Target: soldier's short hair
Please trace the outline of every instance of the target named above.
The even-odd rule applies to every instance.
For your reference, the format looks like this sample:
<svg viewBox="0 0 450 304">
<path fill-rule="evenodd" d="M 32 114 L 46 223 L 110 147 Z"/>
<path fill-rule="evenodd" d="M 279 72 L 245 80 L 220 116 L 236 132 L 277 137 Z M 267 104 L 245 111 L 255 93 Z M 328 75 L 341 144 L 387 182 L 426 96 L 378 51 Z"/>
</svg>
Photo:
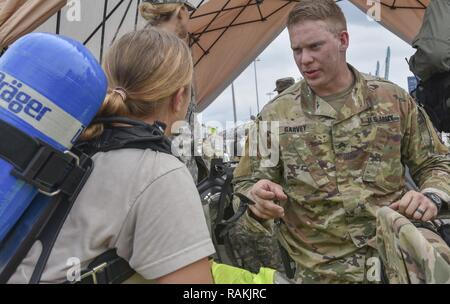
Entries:
<svg viewBox="0 0 450 304">
<path fill-rule="evenodd" d="M 308 20 L 321 20 L 326 21 L 330 24 L 329 29 L 333 34 L 337 34 L 342 31 L 347 31 L 347 24 L 346 19 L 340 7 L 336 4 L 334 0 L 303 0 L 296 4 L 288 16 L 287 25 L 288 28 L 300 22 Z"/>
</svg>

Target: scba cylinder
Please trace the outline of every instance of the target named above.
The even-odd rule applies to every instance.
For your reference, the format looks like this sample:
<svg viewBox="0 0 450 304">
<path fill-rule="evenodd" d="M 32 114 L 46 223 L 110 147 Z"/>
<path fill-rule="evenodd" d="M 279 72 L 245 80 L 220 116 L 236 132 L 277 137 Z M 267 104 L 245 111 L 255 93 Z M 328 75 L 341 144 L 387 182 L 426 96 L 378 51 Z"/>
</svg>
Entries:
<svg viewBox="0 0 450 304">
<path fill-rule="evenodd" d="M 17 128 L 22 132 L 45 143 L 62 152 L 71 148 L 74 142 L 93 118 L 103 102 L 107 88 L 107 79 L 101 67 L 93 55 L 80 43 L 72 39 L 62 36 L 44 33 L 33 33 L 24 36 L 13 44 L 9 48 L 0 58 L 0 120 L 10 126 Z M 33 186 L 11 175 L 12 164 L 0 156 L 0 242 L 4 238 L 35 196 L 38 190 Z M 13 137 L 10 142 L 0 142 L 0 145 L 11 145 L 14 141 Z M 16 153 L 21 153 L 19 146 Z"/>
</svg>

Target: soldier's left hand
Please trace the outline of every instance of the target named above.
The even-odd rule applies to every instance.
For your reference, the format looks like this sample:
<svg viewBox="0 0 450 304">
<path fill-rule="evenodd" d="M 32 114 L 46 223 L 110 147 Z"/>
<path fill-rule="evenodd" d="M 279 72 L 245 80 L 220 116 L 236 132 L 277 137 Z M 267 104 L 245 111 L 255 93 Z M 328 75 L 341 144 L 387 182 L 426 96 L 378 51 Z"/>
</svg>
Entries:
<svg viewBox="0 0 450 304">
<path fill-rule="evenodd" d="M 435 219 L 438 213 L 437 206 L 433 202 L 420 192 L 410 190 L 400 200 L 393 203 L 389 207 L 393 209 L 409 218 L 417 220 L 425 221 L 429 221 Z"/>
</svg>

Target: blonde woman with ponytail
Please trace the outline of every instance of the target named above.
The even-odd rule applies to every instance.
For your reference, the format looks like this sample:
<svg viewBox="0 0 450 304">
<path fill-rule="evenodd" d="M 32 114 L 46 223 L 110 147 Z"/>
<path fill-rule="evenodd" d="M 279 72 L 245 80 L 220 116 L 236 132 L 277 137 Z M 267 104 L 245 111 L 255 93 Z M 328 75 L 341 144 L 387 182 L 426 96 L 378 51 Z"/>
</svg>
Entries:
<svg viewBox="0 0 450 304">
<path fill-rule="evenodd" d="M 80 147 L 95 148 L 108 146 L 108 141 L 130 135 L 150 139 L 148 148 L 124 148 L 115 150 L 101 149 L 92 156 L 95 166 L 87 182 L 80 193 L 56 241 L 42 277 L 42 282 L 63 282 L 69 279 L 70 263 L 75 256 L 83 268 L 104 252 L 115 249 L 118 256 L 127 262 L 135 274 L 126 282 L 193 283 L 212 283 L 210 268 L 207 257 L 214 252 L 202 209 L 199 194 L 185 165 L 165 150 L 172 125 L 177 121 L 184 119 L 190 101 L 193 66 L 189 50 L 186 44 L 169 32 L 153 28 L 149 28 L 126 34 L 112 46 L 105 59 L 104 67 L 109 83 L 108 94 L 94 122 L 85 130 Z M 31 256 L 18 270 L 12 282 L 26 281 L 33 271 L 33 260 Z"/>
</svg>

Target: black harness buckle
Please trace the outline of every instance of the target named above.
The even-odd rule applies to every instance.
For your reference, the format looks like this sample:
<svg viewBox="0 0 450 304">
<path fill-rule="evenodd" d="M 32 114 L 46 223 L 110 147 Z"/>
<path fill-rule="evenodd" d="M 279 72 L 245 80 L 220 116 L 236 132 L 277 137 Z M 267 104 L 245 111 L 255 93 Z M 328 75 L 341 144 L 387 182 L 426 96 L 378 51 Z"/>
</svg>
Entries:
<svg viewBox="0 0 450 304">
<path fill-rule="evenodd" d="M 57 188 L 56 181 L 58 178 L 46 179 L 40 174 L 49 171 L 55 172 L 55 162 L 58 162 L 58 167 L 64 171 L 57 174 L 59 178 L 68 170 L 64 165 L 68 166 L 72 164 L 79 165 L 79 158 L 68 150 L 62 153 L 45 144 L 41 143 L 41 145 L 24 170 L 22 171 L 16 168 L 12 170 L 11 174 L 38 188 L 38 191 L 43 194 L 49 196 L 54 196 L 61 193 L 61 189 Z M 62 162 L 63 167 L 60 166 Z"/>
<path fill-rule="evenodd" d="M 62 193 L 73 199 L 77 195 L 92 169 L 93 164 L 89 157 L 75 148 L 62 152 L 56 149 L 41 140 L 32 137 L 17 128 L 0 120 L 0 157 L 10 163 L 13 167 L 10 174 L 38 188 L 38 191 L 47 196 L 55 196 Z"/>
<path fill-rule="evenodd" d="M 40 145 L 33 157 L 29 161 L 25 169 L 22 171 L 16 167 L 12 170 L 11 174 L 38 188 L 38 192 L 51 197 L 62 193 L 70 197 L 76 197 L 76 196 L 84 183 L 81 181 L 85 181 L 91 172 L 91 163 L 87 166 L 82 164 L 81 158 L 87 158 L 87 156 L 83 156 L 81 152 L 74 150 L 61 152 L 42 142 L 39 142 Z"/>
</svg>

